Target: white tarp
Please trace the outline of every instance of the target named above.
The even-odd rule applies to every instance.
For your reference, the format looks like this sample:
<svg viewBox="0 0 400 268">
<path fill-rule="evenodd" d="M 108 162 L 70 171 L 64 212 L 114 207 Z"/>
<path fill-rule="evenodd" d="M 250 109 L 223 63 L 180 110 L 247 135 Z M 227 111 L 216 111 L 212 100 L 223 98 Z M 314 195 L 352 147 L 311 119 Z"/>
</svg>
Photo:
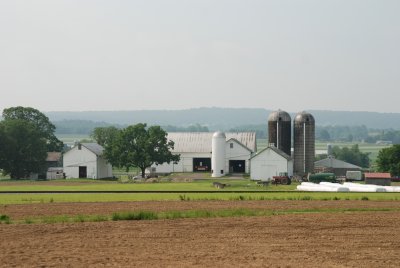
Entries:
<svg viewBox="0 0 400 268">
<path fill-rule="evenodd" d="M 362 184 L 346 182 L 342 184 L 337 183 L 323 182 L 319 184 L 308 182 L 303 182 L 297 186 L 297 190 L 302 191 L 310 191 L 333 192 L 400 192 L 400 186 L 382 186 L 366 184 Z"/>
</svg>

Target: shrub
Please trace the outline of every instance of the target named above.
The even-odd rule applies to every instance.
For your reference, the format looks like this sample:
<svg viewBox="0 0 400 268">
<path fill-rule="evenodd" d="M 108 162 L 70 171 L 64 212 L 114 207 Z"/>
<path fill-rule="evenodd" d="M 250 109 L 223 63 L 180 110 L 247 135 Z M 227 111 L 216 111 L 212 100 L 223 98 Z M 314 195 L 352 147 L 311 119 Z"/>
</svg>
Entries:
<svg viewBox="0 0 400 268">
<path fill-rule="evenodd" d="M 6 221 L 10 219 L 11 218 L 7 215 L 0 215 L 0 221 Z"/>
<path fill-rule="evenodd" d="M 370 199 L 366 196 L 362 196 L 361 200 L 365 200 L 365 201 Z"/>
<path fill-rule="evenodd" d="M 138 212 L 130 212 L 114 213 L 112 217 L 113 222 L 114 221 L 125 220 L 151 220 L 158 219 L 158 215 L 156 213 L 152 212 L 145 211 L 142 211 Z"/>
<path fill-rule="evenodd" d="M 185 195 L 179 195 L 180 200 L 183 201 L 190 201 L 190 198 Z"/>
<path fill-rule="evenodd" d="M 32 219 L 28 218 L 26 218 L 25 221 L 26 224 L 32 224 L 34 221 Z"/>
<path fill-rule="evenodd" d="M 92 220 L 94 222 L 98 222 L 107 221 L 110 219 L 106 216 L 102 215 L 97 215 L 93 217 Z"/>
<path fill-rule="evenodd" d="M 85 216 L 83 215 L 78 215 L 74 218 L 74 222 L 85 222 Z"/>
</svg>

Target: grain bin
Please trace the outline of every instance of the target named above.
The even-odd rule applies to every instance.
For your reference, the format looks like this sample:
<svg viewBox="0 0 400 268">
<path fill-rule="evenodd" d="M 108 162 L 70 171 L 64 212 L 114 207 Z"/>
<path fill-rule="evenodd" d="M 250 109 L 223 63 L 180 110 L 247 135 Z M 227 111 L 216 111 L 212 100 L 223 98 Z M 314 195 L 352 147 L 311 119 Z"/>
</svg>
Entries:
<svg viewBox="0 0 400 268">
<path fill-rule="evenodd" d="M 291 154 L 291 118 L 288 113 L 284 111 L 280 110 L 273 112 L 269 115 L 268 120 L 268 141 L 269 145 L 275 146 L 277 148 L 281 150 L 290 156 Z"/>
<path fill-rule="evenodd" d="M 219 132 L 215 132 L 212 138 L 212 164 L 211 162 L 212 170 L 212 177 L 221 177 L 225 175 L 225 163 L 226 153 L 225 149 L 226 139 L 226 135 L 222 132 L 217 131 Z"/>
<path fill-rule="evenodd" d="M 294 119 L 294 159 L 294 174 L 302 177 L 314 171 L 315 151 L 315 120 L 313 116 L 309 113 L 303 111 L 297 114 Z"/>
</svg>

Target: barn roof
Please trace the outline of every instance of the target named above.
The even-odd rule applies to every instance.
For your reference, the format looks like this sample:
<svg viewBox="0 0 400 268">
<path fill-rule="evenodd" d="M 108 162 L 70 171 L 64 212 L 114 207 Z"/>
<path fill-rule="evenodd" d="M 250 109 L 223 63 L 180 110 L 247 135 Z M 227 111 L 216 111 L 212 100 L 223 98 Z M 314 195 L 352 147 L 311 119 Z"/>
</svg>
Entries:
<svg viewBox="0 0 400 268">
<path fill-rule="evenodd" d="M 267 150 L 271 150 L 273 151 L 287 160 L 291 160 L 292 158 L 284 152 L 281 150 L 273 146 L 269 146 L 260 151 L 252 157 L 249 159 L 252 159 L 258 156 Z"/>
<path fill-rule="evenodd" d="M 56 162 L 60 161 L 61 157 L 61 152 L 47 152 L 47 156 L 46 161 L 49 162 Z"/>
<path fill-rule="evenodd" d="M 362 168 L 356 165 L 351 164 L 341 160 L 336 159 L 333 157 L 329 157 L 315 162 L 314 165 L 317 167 L 324 167 L 340 169 L 359 169 L 361 170 Z"/>
<path fill-rule="evenodd" d="M 208 132 L 169 132 L 167 139 L 171 140 L 175 143 L 173 152 L 180 153 L 191 153 L 189 152 L 198 153 L 210 153 L 212 150 L 212 137 L 214 133 Z M 256 146 L 256 132 L 238 132 L 232 133 L 227 132 L 229 133 L 225 133 L 227 141 L 231 139 L 234 139 L 249 149 L 250 151 L 255 152 L 257 147 Z"/>
<path fill-rule="evenodd" d="M 230 143 L 234 142 L 242 147 L 247 150 L 251 152 L 253 152 L 251 149 L 244 145 L 240 142 L 234 138 L 231 138 L 225 142 Z"/>
<path fill-rule="evenodd" d="M 98 156 L 101 156 L 103 154 L 104 148 L 100 145 L 96 143 L 82 143 L 81 145 L 83 146 Z"/>
</svg>

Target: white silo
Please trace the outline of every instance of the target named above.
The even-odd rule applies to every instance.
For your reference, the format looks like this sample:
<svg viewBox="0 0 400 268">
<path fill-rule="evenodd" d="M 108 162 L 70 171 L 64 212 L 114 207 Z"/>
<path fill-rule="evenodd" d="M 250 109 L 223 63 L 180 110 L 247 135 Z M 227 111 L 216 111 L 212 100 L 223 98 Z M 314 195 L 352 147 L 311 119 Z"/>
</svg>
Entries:
<svg viewBox="0 0 400 268">
<path fill-rule="evenodd" d="M 226 153 L 225 151 L 226 137 L 225 133 L 219 131 L 214 133 L 212 140 L 212 177 L 221 177 L 225 175 L 225 163 Z"/>
</svg>

